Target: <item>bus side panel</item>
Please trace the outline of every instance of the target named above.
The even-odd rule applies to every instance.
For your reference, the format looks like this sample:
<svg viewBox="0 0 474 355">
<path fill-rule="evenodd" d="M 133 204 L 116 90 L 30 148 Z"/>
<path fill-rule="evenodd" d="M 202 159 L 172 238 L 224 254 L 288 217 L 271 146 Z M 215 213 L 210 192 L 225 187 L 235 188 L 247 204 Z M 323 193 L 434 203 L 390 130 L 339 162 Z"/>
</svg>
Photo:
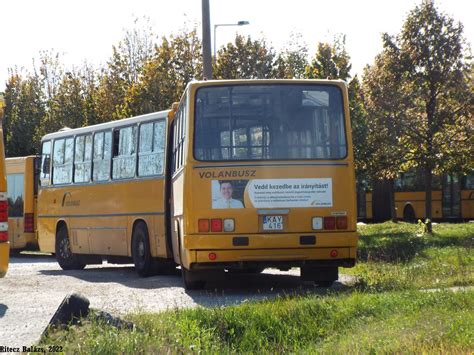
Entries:
<svg viewBox="0 0 474 355">
<path fill-rule="evenodd" d="M 474 219 L 474 190 L 462 190 L 461 193 L 461 208 L 462 218 L 465 219 Z"/>
<path fill-rule="evenodd" d="M 148 224 L 151 250 L 152 256 L 156 257 L 167 258 L 167 247 L 166 243 L 165 222 L 165 218 L 164 214 L 159 216 L 154 216 L 150 218 Z"/>
<path fill-rule="evenodd" d="M 395 201 L 396 215 L 398 219 L 403 219 L 405 207 L 409 205 L 413 207 L 415 214 L 416 218 L 425 218 L 425 192 L 395 192 Z M 442 217 L 441 195 L 441 191 L 432 191 L 432 217 L 435 219 L 441 219 Z"/>
<path fill-rule="evenodd" d="M 73 185 L 40 189 L 38 201 L 38 228 L 41 250 L 50 252 L 54 251 L 56 224 L 60 218 L 66 218 L 70 234 L 72 251 L 76 253 L 127 256 L 131 256 L 131 238 L 134 220 L 144 220 L 148 228 L 153 256 L 166 256 L 166 251 L 159 255 L 156 241 L 153 235 L 160 235 L 164 240 L 160 243 L 165 245 L 164 236 L 164 223 L 159 223 L 154 227 L 153 218 L 164 217 L 164 179 L 135 180 L 91 185 Z"/>
<path fill-rule="evenodd" d="M 10 245 L 10 249 L 20 249 L 26 247 L 26 242 L 25 237 L 23 234 L 23 216 L 19 217 L 13 217 L 9 216 L 8 221 L 8 225 Z M 21 157 L 17 158 L 7 158 L 5 162 L 6 162 L 6 170 L 7 178 L 14 180 L 16 175 L 17 177 L 20 173 L 23 177 L 23 181 L 25 182 L 25 158 Z M 8 191 L 10 203 L 16 204 L 12 196 L 15 183 L 9 185 L 10 191 Z M 12 215 L 13 210 L 10 204 L 9 208 L 9 215 Z M 25 197 L 24 194 L 24 187 L 23 190 L 23 202 Z M 24 216 L 24 210 L 23 213 Z"/>
<path fill-rule="evenodd" d="M 42 252 L 46 252 L 53 253 L 55 252 L 55 247 L 56 227 L 58 222 L 57 218 L 51 217 L 43 217 L 38 219 L 38 231 L 37 229 L 39 247 Z"/>
<path fill-rule="evenodd" d="M 25 165 L 24 192 L 24 216 L 28 214 L 33 216 L 33 230 L 37 229 L 36 228 L 36 206 L 35 185 L 34 166 L 35 156 L 30 156 L 26 158 Z M 24 232 L 24 217 L 22 220 L 22 225 L 21 229 L 25 237 L 26 242 L 28 247 L 35 249 L 38 249 L 38 241 L 34 232 Z"/>
<path fill-rule="evenodd" d="M 185 226 L 183 225 L 184 201 L 184 169 L 178 176 L 173 179 L 171 183 L 172 187 L 171 222 L 172 239 L 173 255 L 175 262 L 179 264 L 182 262 L 185 267 L 190 267 L 186 260 L 182 260 L 180 258 L 187 259 L 186 254 L 181 253 L 181 256 L 179 251 L 180 247 L 183 248 L 184 241 L 178 239 L 183 237 L 185 233 Z"/>
</svg>

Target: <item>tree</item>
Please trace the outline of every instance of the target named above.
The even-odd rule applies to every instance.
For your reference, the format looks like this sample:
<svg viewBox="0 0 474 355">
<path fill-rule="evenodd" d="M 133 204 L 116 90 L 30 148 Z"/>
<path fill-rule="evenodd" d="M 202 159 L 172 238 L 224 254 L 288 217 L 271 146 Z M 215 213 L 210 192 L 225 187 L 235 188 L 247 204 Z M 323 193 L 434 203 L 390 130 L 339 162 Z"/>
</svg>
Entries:
<svg viewBox="0 0 474 355">
<path fill-rule="evenodd" d="M 356 172 L 356 176 L 361 180 L 366 180 L 371 176 L 369 173 L 369 166 L 371 159 L 371 152 L 367 143 L 369 129 L 370 129 L 366 111 L 362 89 L 358 76 L 357 75 L 349 82 L 348 89 L 352 136 Z"/>
<path fill-rule="evenodd" d="M 214 70 L 214 77 L 218 79 L 255 79 L 272 78 L 274 71 L 274 66 L 275 54 L 273 48 L 267 45 L 264 39 L 253 41 L 250 36 L 246 38 L 238 34 L 235 39 L 234 43 L 229 43 L 224 47 L 218 51 L 216 63 Z"/>
<path fill-rule="evenodd" d="M 139 83 L 133 87 L 133 92 L 128 103 L 134 114 L 152 112 L 171 108 L 173 102 L 178 102 L 185 88 L 189 81 L 202 76 L 201 43 L 197 35 L 196 29 L 192 30 L 184 30 L 168 39 L 163 36 L 161 44 L 156 46 L 153 55 L 144 65 L 143 74 Z"/>
<path fill-rule="evenodd" d="M 308 54 L 306 43 L 302 43 L 301 34 L 291 33 L 289 41 L 285 48 L 277 56 L 274 65 L 274 72 L 273 77 L 278 78 L 285 78 L 290 79 L 295 78 L 297 79 L 304 78 L 308 64 L 307 58 Z"/>
<path fill-rule="evenodd" d="M 318 46 L 317 51 L 310 65 L 306 67 L 306 78 L 332 79 L 341 79 L 347 81 L 350 77 L 351 64 L 350 63 L 350 58 L 345 48 L 345 36 L 337 36 L 332 44 L 328 43 L 319 43 Z"/>
<path fill-rule="evenodd" d="M 421 5 L 416 7 L 408 15 L 398 36 L 384 35 L 383 52 L 378 58 L 380 63 L 376 64 L 374 77 L 369 77 L 367 82 L 374 81 L 368 86 L 373 90 L 371 97 L 380 96 L 373 104 L 374 112 L 380 115 L 377 119 L 387 119 L 383 126 L 392 142 L 397 141 L 397 150 L 402 159 L 399 169 L 419 168 L 423 171 L 426 197 L 425 216 L 430 222 L 432 215 L 432 184 L 433 174 L 447 172 L 454 167 L 461 169 L 473 168 L 473 114 L 472 65 L 465 49 L 462 33 L 463 26 L 437 10 L 433 1 L 423 1 Z M 393 108 L 399 113 L 388 120 L 389 115 L 383 115 L 384 111 L 389 112 Z M 431 233 L 431 222 L 427 230 Z"/>
<path fill-rule="evenodd" d="M 98 74 L 98 86 L 96 92 L 96 109 L 98 122 L 106 122 L 127 117 L 141 113 L 133 108 L 133 97 L 135 97 L 135 92 L 143 74 L 145 64 L 149 61 L 153 54 L 154 35 L 149 26 L 141 27 L 137 26 L 138 20 L 135 20 L 135 27 L 131 30 L 126 31 L 123 39 L 116 45 L 112 46 L 112 56 L 108 61 L 106 67 Z"/>
<path fill-rule="evenodd" d="M 387 52 L 384 52 L 376 57 L 374 64 L 365 68 L 362 86 L 362 93 L 364 100 L 364 107 L 366 111 L 367 126 L 366 137 L 363 150 L 365 151 L 364 168 L 366 174 L 372 178 L 371 183 L 375 180 L 394 179 L 404 161 L 404 157 L 408 151 L 406 146 L 400 144 L 400 137 L 404 129 L 397 123 L 407 120 L 406 102 L 407 98 L 399 84 L 401 77 L 400 71 L 394 69 L 400 63 Z"/>
<path fill-rule="evenodd" d="M 85 115 L 85 101 L 82 83 L 82 78 L 78 72 L 71 71 L 64 74 L 61 79 L 56 90 L 56 94 L 51 99 L 49 105 L 47 114 L 42 123 L 42 128 L 47 131 L 42 134 L 56 131 L 64 127 L 75 128 L 81 127 L 87 124 L 87 119 Z"/>
<path fill-rule="evenodd" d="M 42 83 L 38 75 L 30 75 L 25 79 L 17 70 L 11 72 L 6 84 L 5 95 L 4 125 L 6 144 L 6 155 L 10 157 L 17 156 L 24 156 L 38 153 L 39 141 L 40 137 L 38 131 L 41 121 L 45 114 L 45 102 L 42 90 Z"/>
</svg>

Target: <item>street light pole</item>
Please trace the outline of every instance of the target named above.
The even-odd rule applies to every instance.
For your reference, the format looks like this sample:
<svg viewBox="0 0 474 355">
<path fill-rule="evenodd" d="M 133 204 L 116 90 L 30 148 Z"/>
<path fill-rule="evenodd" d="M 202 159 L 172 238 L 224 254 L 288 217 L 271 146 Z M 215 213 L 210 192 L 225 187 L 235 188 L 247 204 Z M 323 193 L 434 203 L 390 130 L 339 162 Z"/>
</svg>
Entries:
<svg viewBox="0 0 474 355">
<path fill-rule="evenodd" d="M 216 61 L 216 51 L 217 53 L 216 44 L 216 33 L 217 27 L 222 26 L 238 26 L 249 25 L 249 22 L 247 21 L 238 21 L 237 23 L 223 24 L 215 24 L 214 27 L 214 61 Z"/>
<path fill-rule="evenodd" d="M 209 4 L 209 0 L 202 0 L 202 28 L 203 40 L 202 44 L 203 66 L 203 76 L 208 79 L 212 79 L 212 60 L 211 53 L 210 30 L 210 17 Z"/>
</svg>

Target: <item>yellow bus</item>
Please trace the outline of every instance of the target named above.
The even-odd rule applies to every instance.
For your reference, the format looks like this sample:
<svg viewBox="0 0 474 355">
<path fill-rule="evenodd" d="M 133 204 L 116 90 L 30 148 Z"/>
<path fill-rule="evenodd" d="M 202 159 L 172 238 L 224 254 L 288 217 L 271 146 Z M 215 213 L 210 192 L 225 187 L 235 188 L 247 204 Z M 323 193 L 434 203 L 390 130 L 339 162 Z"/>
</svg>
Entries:
<svg viewBox="0 0 474 355">
<path fill-rule="evenodd" d="M 25 249 L 33 250 L 38 249 L 38 245 L 35 231 L 36 199 L 37 181 L 35 171 L 36 156 L 8 158 L 5 160 L 6 164 L 6 169 L 8 190 L 8 221 L 10 245 L 10 249 L 18 251 Z"/>
<path fill-rule="evenodd" d="M 382 189 L 380 198 L 374 198 L 374 192 L 370 191 L 365 194 L 365 201 L 359 198 L 359 215 L 360 219 L 372 220 L 374 218 L 378 220 L 382 219 L 390 219 L 390 206 L 383 206 L 393 200 L 395 213 L 397 219 L 409 222 L 415 222 L 416 220 L 425 218 L 425 192 L 423 175 L 414 171 L 404 173 L 400 173 L 398 178 L 393 181 L 393 192 L 389 191 L 391 189 Z M 433 177 L 432 204 L 432 218 L 436 221 L 449 221 L 474 220 L 474 173 L 462 175 L 448 174 Z M 388 197 L 389 193 L 393 193 L 393 198 Z M 381 213 L 380 217 L 380 211 L 386 211 Z M 378 211 L 376 214 L 374 210 Z"/>
<path fill-rule="evenodd" d="M 7 186 L 5 164 L 5 157 L 2 120 L 4 103 L 3 98 L 0 97 L 0 278 L 5 276 L 8 269 L 9 259 L 9 249 L 8 226 L 8 211 L 7 190 Z"/>
<path fill-rule="evenodd" d="M 259 272 L 268 266 L 285 270 L 300 266 L 302 279 L 326 286 L 337 280 L 339 267 L 352 267 L 355 263 L 357 242 L 355 181 L 346 84 L 342 81 L 310 80 L 225 80 L 221 81 L 196 81 L 189 83 L 176 109 L 104 124 L 49 134 L 42 138 L 42 158 L 38 199 L 38 231 L 41 250 L 53 252 L 63 269 L 82 268 L 87 264 L 101 261 L 104 256 L 110 261 L 131 257 L 139 274 L 148 275 L 163 269 L 170 261 L 180 265 L 186 289 L 203 287 L 207 279 L 223 275 L 224 271 Z"/>
</svg>

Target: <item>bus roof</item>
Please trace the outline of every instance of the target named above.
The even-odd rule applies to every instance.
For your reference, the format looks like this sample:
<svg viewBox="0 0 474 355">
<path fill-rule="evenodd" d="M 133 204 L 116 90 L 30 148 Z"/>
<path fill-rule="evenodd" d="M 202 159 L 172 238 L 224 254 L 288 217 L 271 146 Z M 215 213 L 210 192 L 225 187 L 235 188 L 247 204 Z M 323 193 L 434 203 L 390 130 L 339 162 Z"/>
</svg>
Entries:
<svg viewBox="0 0 474 355">
<path fill-rule="evenodd" d="M 166 118 L 171 110 L 166 110 L 129 118 L 117 120 L 105 123 L 72 129 L 63 129 L 59 131 L 45 135 L 42 139 L 42 141 L 47 140 L 84 134 L 92 132 L 110 129 L 118 127 L 126 126 L 130 124 L 139 123 L 150 121 L 159 118 Z"/>
<path fill-rule="evenodd" d="M 345 81 L 338 79 L 334 80 L 324 79 L 231 79 L 227 80 L 194 80 L 188 83 L 188 86 L 205 86 L 228 85 L 235 85 L 246 84 L 250 85 L 269 84 L 317 84 L 326 85 L 347 86 L 347 83 Z"/>
</svg>

